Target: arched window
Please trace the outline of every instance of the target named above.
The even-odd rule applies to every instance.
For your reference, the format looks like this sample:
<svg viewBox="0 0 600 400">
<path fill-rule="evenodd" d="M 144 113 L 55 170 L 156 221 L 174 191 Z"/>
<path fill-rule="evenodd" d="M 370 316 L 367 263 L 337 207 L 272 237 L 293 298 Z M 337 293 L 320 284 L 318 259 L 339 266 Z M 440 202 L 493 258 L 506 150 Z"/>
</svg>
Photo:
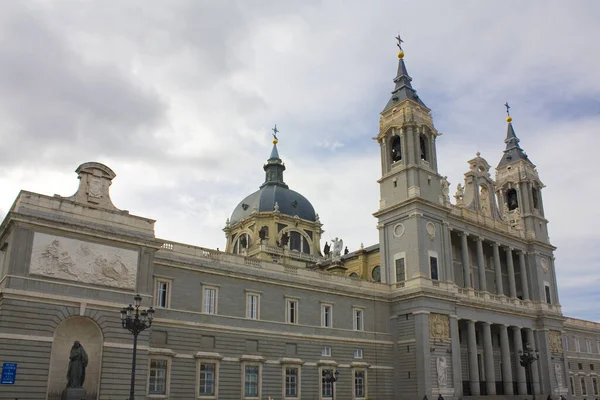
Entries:
<svg viewBox="0 0 600 400">
<path fill-rule="evenodd" d="M 290 237 L 289 246 L 290 250 L 295 250 L 302 253 L 310 254 L 310 247 L 308 242 L 305 237 L 298 232 L 294 231 L 290 231 Z"/>
<path fill-rule="evenodd" d="M 358 279 L 359 277 L 359 275 L 355 272 L 354 272 L 350 274 L 350 278 L 354 279 Z"/>
<path fill-rule="evenodd" d="M 392 162 L 402 161 L 402 149 L 401 140 L 400 136 L 394 136 L 391 143 L 391 154 Z"/>
<path fill-rule="evenodd" d="M 237 239 L 234 243 L 232 251 L 233 254 L 241 254 L 243 250 L 247 249 L 251 247 L 251 236 L 246 233 L 241 233 Z"/>
<path fill-rule="evenodd" d="M 421 160 L 429 161 L 428 160 L 428 141 L 426 136 L 422 134 L 421 135 L 419 135 L 420 152 L 420 156 Z"/>
<path fill-rule="evenodd" d="M 534 187 L 533 186 L 531 194 L 532 193 L 533 206 L 535 209 L 539 209 L 539 192 L 537 188 Z"/>
<path fill-rule="evenodd" d="M 381 275 L 380 266 L 378 265 L 379 266 L 375 266 L 372 271 L 372 277 L 373 281 L 378 282 L 382 281 L 381 280 Z"/>
<path fill-rule="evenodd" d="M 508 206 L 508 209 L 511 211 L 519 207 L 518 200 L 517 192 L 515 189 L 511 188 L 506 191 L 506 202 Z"/>
</svg>

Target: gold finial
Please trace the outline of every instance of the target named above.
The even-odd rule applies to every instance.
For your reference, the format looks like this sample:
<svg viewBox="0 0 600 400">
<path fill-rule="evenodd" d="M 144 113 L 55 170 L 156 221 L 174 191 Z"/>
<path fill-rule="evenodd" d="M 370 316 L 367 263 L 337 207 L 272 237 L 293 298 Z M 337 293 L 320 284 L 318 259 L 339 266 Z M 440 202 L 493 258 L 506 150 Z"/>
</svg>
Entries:
<svg viewBox="0 0 600 400">
<path fill-rule="evenodd" d="M 397 45 L 399 49 L 399 51 L 397 55 L 398 58 L 401 59 L 404 57 L 404 53 L 402 48 L 401 47 L 401 43 L 403 43 L 403 41 L 400 36 L 400 34 L 399 33 L 397 37 L 395 37 L 398 42 Z"/>
<path fill-rule="evenodd" d="M 272 142 L 274 145 L 278 143 L 277 133 L 279 132 L 276 125 L 275 125 L 273 129 L 271 130 L 275 133 L 272 134 L 274 138 Z"/>
<path fill-rule="evenodd" d="M 510 107 L 507 101 L 505 104 L 505 105 L 507 113 L 508 117 L 507 115 L 506 121 L 509 123 L 512 122 L 512 116 L 511 118 L 510 113 L 509 111 Z"/>
</svg>

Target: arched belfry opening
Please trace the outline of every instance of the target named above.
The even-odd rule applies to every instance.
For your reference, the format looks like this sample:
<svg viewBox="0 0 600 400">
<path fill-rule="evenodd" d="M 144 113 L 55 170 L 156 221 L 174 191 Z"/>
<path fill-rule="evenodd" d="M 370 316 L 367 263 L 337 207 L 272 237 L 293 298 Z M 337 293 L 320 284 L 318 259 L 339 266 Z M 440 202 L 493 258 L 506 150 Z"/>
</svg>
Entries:
<svg viewBox="0 0 600 400">
<path fill-rule="evenodd" d="M 397 162 L 402 160 L 402 147 L 401 140 L 400 136 L 396 135 L 392 137 L 391 146 L 391 156 L 392 162 Z"/>
<path fill-rule="evenodd" d="M 512 188 L 511 188 L 506 191 L 506 203 L 510 211 L 514 210 L 519 207 L 518 201 L 518 197 L 516 189 Z"/>
<path fill-rule="evenodd" d="M 99 391 L 100 375 L 102 362 L 103 336 L 102 332 L 98 324 L 90 318 L 81 316 L 66 318 L 57 326 L 54 335 L 51 353 L 48 383 L 48 400 L 60 399 L 62 393 L 65 389 L 67 385 L 67 375 L 69 363 L 69 356 L 75 340 L 79 342 L 87 354 L 88 358 L 88 364 L 85 370 L 85 379 L 83 384 L 86 394 L 86 399 L 96 398 Z"/>
<path fill-rule="evenodd" d="M 420 155 L 420 159 L 425 161 L 429 161 L 428 156 L 428 141 L 427 137 L 423 134 L 419 135 Z"/>
<path fill-rule="evenodd" d="M 539 191 L 536 187 L 532 187 L 531 193 L 532 197 L 533 208 L 537 210 L 539 210 Z"/>
</svg>

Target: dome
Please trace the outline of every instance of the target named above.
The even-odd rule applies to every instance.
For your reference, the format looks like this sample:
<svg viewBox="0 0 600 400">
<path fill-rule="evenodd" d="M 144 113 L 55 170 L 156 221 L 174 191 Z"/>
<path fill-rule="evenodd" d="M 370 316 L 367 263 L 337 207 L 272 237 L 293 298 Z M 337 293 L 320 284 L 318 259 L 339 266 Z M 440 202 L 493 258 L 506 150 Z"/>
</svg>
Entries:
<svg viewBox="0 0 600 400">
<path fill-rule="evenodd" d="M 261 186 L 259 190 L 249 195 L 237 205 L 232 214 L 229 223 L 234 224 L 245 218 L 249 217 L 253 212 L 273 212 L 277 203 L 279 213 L 293 217 L 297 216 L 302 219 L 314 222 L 316 221 L 316 214 L 312 205 L 304 196 L 290 189 L 283 180 L 283 173 L 285 170 L 285 166 L 279 156 L 277 148 L 277 138 L 273 142 L 273 148 L 270 156 L 263 168 L 266 174 L 265 182 Z"/>
<path fill-rule="evenodd" d="M 234 224 L 251 215 L 253 211 L 260 212 L 273 212 L 275 207 L 275 203 L 277 203 L 281 214 L 292 216 L 297 216 L 302 219 L 312 221 L 316 221 L 316 213 L 311 203 L 302 195 L 286 187 L 278 185 L 263 185 L 259 190 L 251 194 L 239 203 L 234 210 L 230 219 L 230 223 Z"/>
</svg>

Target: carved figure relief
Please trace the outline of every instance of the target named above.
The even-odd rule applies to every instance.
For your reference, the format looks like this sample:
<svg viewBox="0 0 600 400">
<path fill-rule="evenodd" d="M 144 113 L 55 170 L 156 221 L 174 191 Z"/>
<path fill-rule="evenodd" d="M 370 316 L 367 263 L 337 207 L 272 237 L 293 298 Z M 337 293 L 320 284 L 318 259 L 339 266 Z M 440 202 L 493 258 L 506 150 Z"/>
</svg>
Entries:
<svg viewBox="0 0 600 400">
<path fill-rule="evenodd" d="M 552 353 L 562 353 L 563 351 L 562 340 L 562 336 L 561 332 L 552 330 L 550 330 L 549 333 L 549 344 L 551 352 Z"/>
<path fill-rule="evenodd" d="M 464 190 L 463 186 L 459 183 L 458 182 L 455 195 L 454 195 L 456 202 L 457 205 L 462 205 L 463 203 Z"/>
<path fill-rule="evenodd" d="M 547 259 L 543 258 L 540 261 L 541 266 L 543 271 L 546 273 L 548 272 L 549 268 Z"/>
<path fill-rule="evenodd" d="M 439 389 L 448 387 L 447 386 L 447 362 L 445 357 L 437 357 L 436 361 L 437 379 L 438 387 Z"/>
<path fill-rule="evenodd" d="M 562 368 L 560 364 L 554 364 L 554 370 L 557 383 L 557 386 L 560 388 L 565 387 L 564 384 Z"/>
<path fill-rule="evenodd" d="M 447 340 L 450 336 L 449 319 L 448 315 L 438 314 L 433 313 L 429 315 L 429 320 L 430 338 L 441 340 Z"/>
<path fill-rule="evenodd" d="M 138 263 L 138 253 L 134 251 L 51 235 L 37 232 L 34 237 L 30 269 L 30 273 L 73 281 L 130 289 L 135 289 Z"/>
<path fill-rule="evenodd" d="M 489 192 L 487 188 L 488 187 L 482 186 L 480 190 L 480 209 L 483 214 L 489 216 L 491 216 L 490 207 L 490 201 Z"/>
</svg>

